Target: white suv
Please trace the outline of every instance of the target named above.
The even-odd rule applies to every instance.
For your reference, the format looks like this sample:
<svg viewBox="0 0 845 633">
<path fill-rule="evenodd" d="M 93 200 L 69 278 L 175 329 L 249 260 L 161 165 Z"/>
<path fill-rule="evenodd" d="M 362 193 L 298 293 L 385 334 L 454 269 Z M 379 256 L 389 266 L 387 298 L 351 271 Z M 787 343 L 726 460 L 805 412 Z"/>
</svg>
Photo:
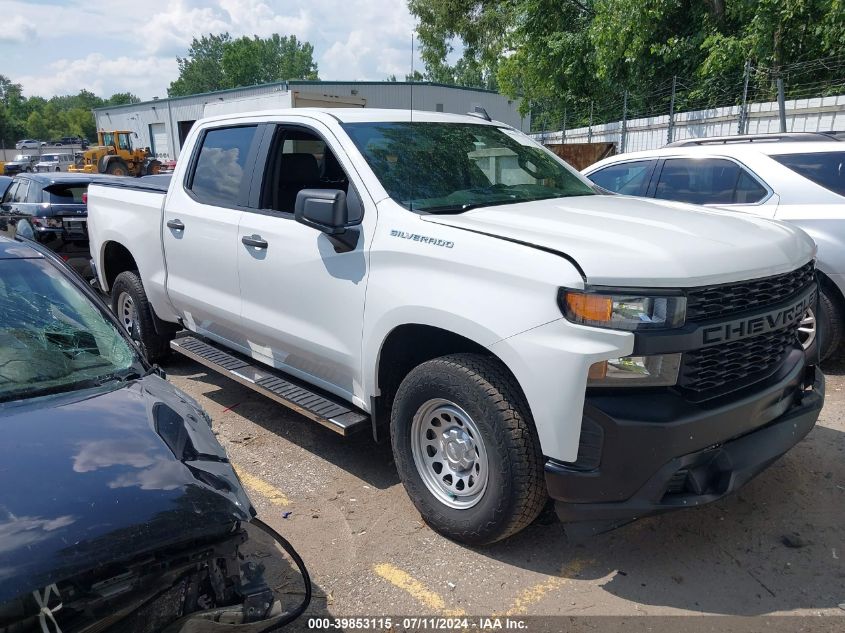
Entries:
<svg viewBox="0 0 845 633">
<path fill-rule="evenodd" d="M 63 153 L 52 153 L 50 154 L 42 154 L 38 163 L 36 164 L 35 169 L 38 172 L 53 172 L 68 171 L 68 167 L 73 164 L 74 158 L 71 154 Z"/>
<path fill-rule="evenodd" d="M 602 160 L 583 170 L 584 174 L 603 189 L 621 194 L 685 202 L 755 214 L 796 224 L 813 237 L 818 246 L 818 268 L 822 289 L 820 298 L 818 347 L 822 360 L 832 355 L 841 344 L 845 330 L 845 185 L 845 146 L 834 139 L 798 140 L 806 137 L 773 135 L 769 137 L 752 136 L 680 141 L 660 149 L 621 154 Z M 809 347 L 815 340 L 815 321 L 809 317 L 804 325 L 805 344 Z"/>
</svg>

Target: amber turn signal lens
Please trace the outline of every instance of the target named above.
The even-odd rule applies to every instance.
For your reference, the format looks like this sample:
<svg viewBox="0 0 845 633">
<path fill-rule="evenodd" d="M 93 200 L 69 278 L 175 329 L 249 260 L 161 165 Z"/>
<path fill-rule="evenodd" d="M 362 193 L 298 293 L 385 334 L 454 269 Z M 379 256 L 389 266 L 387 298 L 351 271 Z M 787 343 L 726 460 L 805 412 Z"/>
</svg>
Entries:
<svg viewBox="0 0 845 633">
<path fill-rule="evenodd" d="M 607 296 L 575 293 L 566 293 L 566 302 L 569 313 L 585 321 L 600 322 L 609 322 L 611 318 L 613 302 L 611 298 Z"/>
</svg>

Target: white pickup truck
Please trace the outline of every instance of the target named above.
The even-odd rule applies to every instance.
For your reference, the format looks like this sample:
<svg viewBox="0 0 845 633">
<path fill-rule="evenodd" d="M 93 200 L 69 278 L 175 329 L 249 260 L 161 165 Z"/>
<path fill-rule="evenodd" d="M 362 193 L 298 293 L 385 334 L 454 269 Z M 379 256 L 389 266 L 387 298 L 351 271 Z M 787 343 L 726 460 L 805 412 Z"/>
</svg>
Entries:
<svg viewBox="0 0 845 633">
<path fill-rule="evenodd" d="M 134 179 L 123 185 L 91 185 L 88 201 L 90 245 L 99 286 L 111 295 L 114 310 L 152 360 L 161 360 L 172 348 L 343 434 L 370 428 L 376 439 L 389 436 L 401 479 L 422 516 L 434 529 L 456 540 L 479 544 L 505 538 L 530 524 L 551 497 L 559 518 L 588 530 L 606 529 L 648 514 L 709 502 L 737 489 L 795 445 L 814 425 L 824 400 L 824 379 L 798 343 L 797 329 L 804 313 L 817 302 L 813 242 L 799 229 L 765 219 L 665 202 L 599 194 L 589 182 L 533 140 L 505 125 L 477 117 L 377 109 L 297 109 L 207 118 L 191 129 L 172 179 Z"/>
</svg>

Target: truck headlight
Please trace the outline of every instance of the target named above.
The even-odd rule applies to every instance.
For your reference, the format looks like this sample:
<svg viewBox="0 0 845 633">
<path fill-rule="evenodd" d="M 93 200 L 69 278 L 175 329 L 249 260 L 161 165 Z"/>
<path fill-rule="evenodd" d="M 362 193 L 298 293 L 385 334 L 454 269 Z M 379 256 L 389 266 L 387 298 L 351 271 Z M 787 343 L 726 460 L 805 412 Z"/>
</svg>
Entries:
<svg viewBox="0 0 845 633">
<path fill-rule="evenodd" d="M 686 298 L 678 295 L 633 295 L 588 293 L 561 289 L 559 296 L 560 307 L 565 317 L 571 322 L 583 325 L 630 331 L 677 328 L 684 325 L 686 310 Z"/>
<path fill-rule="evenodd" d="M 588 381 L 588 387 L 644 387 L 671 386 L 677 383 L 681 359 L 681 353 L 643 356 L 628 356 L 595 363 L 589 368 Z"/>
</svg>

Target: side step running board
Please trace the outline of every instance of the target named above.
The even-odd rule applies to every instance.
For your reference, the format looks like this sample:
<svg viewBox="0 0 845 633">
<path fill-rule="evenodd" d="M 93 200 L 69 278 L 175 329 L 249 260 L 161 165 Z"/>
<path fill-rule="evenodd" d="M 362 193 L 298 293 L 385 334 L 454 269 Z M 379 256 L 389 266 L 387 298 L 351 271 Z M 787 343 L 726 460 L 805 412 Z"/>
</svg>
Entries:
<svg viewBox="0 0 845 633">
<path fill-rule="evenodd" d="M 280 403 L 344 436 L 349 435 L 353 432 L 370 426 L 370 419 L 367 414 L 351 408 L 345 404 L 314 392 L 308 386 L 293 379 L 274 369 L 255 366 L 238 356 L 225 352 L 210 344 L 192 336 L 184 336 L 171 341 L 171 349 L 188 357 L 221 374 L 232 379 L 249 388 Z"/>
</svg>

